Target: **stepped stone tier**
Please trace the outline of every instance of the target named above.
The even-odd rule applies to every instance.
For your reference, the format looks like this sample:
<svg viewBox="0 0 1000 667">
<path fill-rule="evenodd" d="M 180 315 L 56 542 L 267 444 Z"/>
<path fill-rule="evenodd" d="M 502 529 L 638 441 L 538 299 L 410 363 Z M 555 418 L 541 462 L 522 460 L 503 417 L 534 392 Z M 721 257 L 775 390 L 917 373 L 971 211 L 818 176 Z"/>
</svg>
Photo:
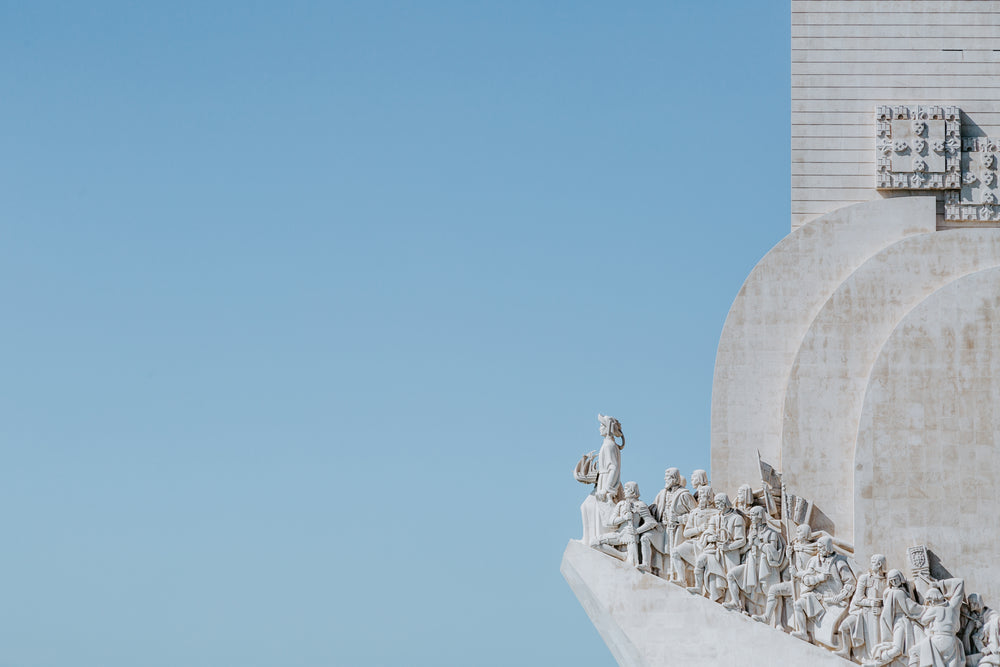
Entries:
<svg viewBox="0 0 1000 667">
<path fill-rule="evenodd" d="M 1000 666 L 1000 583 L 1000 106 L 1000 0 L 792 0 L 792 231 L 761 259 L 738 292 L 721 333 L 712 388 L 710 471 L 666 469 L 664 488 L 646 503 L 623 467 L 624 432 L 618 419 L 600 414 L 601 451 L 580 458 L 573 477 L 593 487 L 582 503 L 583 535 L 567 546 L 561 570 L 621 665 L 792 665 L 854 662 L 871 667 L 931 667 Z"/>
</svg>

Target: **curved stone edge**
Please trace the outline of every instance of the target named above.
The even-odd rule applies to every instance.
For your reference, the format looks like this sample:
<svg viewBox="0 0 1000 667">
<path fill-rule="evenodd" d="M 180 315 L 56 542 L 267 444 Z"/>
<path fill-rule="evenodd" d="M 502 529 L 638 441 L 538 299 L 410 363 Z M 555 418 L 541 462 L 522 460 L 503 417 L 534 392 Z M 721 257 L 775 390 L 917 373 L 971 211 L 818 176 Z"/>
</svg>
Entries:
<svg viewBox="0 0 1000 667">
<path fill-rule="evenodd" d="M 843 667 L 854 664 L 826 650 L 804 642 L 701 597 L 691 595 L 681 588 L 599 552 L 576 540 L 570 540 L 565 550 L 560 570 L 620 665 L 624 667 L 661 667 L 674 664 L 697 666 L 767 667 L 782 665 L 817 667 Z"/>
<path fill-rule="evenodd" d="M 922 301 L 947 284 L 974 272 L 1000 265 L 1000 228 L 978 229 L 967 228 L 919 234 L 894 243 L 869 258 L 839 285 L 813 320 L 800 345 L 786 388 L 781 457 L 788 488 L 806 490 L 823 515 L 822 521 L 813 521 L 814 528 L 822 528 L 854 543 L 855 507 L 854 467 L 856 442 L 866 388 L 877 356 L 899 322 Z"/>
<path fill-rule="evenodd" d="M 711 421 L 711 468 L 713 487 L 731 491 L 739 484 L 758 477 L 756 448 L 769 463 L 781 466 L 781 432 L 786 384 L 800 344 L 812 320 L 839 284 L 867 259 L 885 247 L 910 235 L 935 231 L 936 226 L 935 197 L 901 197 L 866 202 L 839 209 L 795 229 L 762 258 L 748 276 L 729 311 L 718 345 L 713 383 Z"/>
<path fill-rule="evenodd" d="M 924 544 L 931 553 L 932 574 L 935 565 L 967 582 L 966 591 L 980 594 L 991 607 L 1000 599 L 1000 571 L 995 567 L 997 536 L 1000 532 L 1000 484 L 1000 369 L 1000 268 L 991 268 L 959 278 L 929 296 L 899 322 L 879 352 L 866 389 L 858 433 L 855 458 L 855 491 L 856 552 L 859 560 L 878 550 L 900 565 L 909 546 Z"/>
</svg>

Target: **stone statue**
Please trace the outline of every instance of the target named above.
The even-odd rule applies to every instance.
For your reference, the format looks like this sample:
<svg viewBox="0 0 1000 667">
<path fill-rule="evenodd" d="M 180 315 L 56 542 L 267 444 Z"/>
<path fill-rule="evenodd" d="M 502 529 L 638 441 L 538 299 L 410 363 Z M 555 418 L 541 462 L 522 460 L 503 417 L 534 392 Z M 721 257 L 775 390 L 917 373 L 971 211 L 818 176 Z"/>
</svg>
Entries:
<svg viewBox="0 0 1000 667">
<path fill-rule="evenodd" d="M 754 495 L 752 487 L 748 484 L 743 484 L 738 488 L 734 504 L 735 509 L 748 516 L 754 501 Z"/>
<path fill-rule="evenodd" d="M 672 556 L 677 547 L 684 541 L 683 530 L 688 514 L 697 506 L 691 493 L 687 490 L 684 479 L 677 468 L 667 468 L 664 475 L 665 487 L 657 495 L 650 510 L 654 518 L 662 524 L 662 531 L 657 535 L 650 535 L 653 541 L 654 557 L 653 569 L 659 569 L 661 575 L 673 581 L 680 581 L 684 579 L 682 561 Z M 669 561 L 669 573 L 665 568 Z"/>
<path fill-rule="evenodd" d="M 715 506 L 719 513 L 710 517 L 708 524 L 701 536 L 703 547 L 695 565 L 695 585 L 688 590 L 693 593 L 706 595 L 712 601 L 719 601 L 725 593 L 727 585 L 727 576 L 730 570 L 740 564 L 740 556 L 743 548 L 746 544 L 746 521 L 743 515 L 733 507 L 727 494 L 721 492 L 715 496 Z"/>
<path fill-rule="evenodd" d="M 706 470 L 700 469 L 695 469 L 691 475 L 691 484 L 695 494 L 703 487 L 711 487 Z"/>
<path fill-rule="evenodd" d="M 964 579 L 948 579 L 939 581 L 925 592 L 924 610 L 917 622 L 924 628 L 925 638 L 917 643 L 913 650 L 915 658 L 910 660 L 911 667 L 965 667 L 965 655 L 962 643 L 957 635 L 960 629 L 961 613 L 961 606 L 964 600 Z"/>
<path fill-rule="evenodd" d="M 621 462 L 620 453 L 625 444 L 620 422 L 615 418 L 599 414 L 600 434 L 604 439 L 598 455 L 598 471 L 596 491 L 597 500 L 613 502 L 619 500 Z M 617 443 L 616 438 L 621 438 L 621 446 Z"/>
<path fill-rule="evenodd" d="M 597 548 L 618 558 L 619 552 L 608 547 L 624 546 L 626 550 L 626 562 L 644 571 L 650 571 L 652 544 L 650 533 L 660 525 L 652 517 L 646 504 L 639 499 L 639 490 L 636 482 L 627 482 L 624 486 L 624 499 L 618 502 L 608 522 L 617 531 L 603 534 L 597 539 Z"/>
<path fill-rule="evenodd" d="M 981 667 L 1000 667 L 1000 614 L 994 613 L 988 614 L 984 622 L 981 634 L 982 649 L 979 655 L 976 663 Z"/>
<path fill-rule="evenodd" d="M 702 486 L 697 492 L 697 498 L 698 506 L 687 514 L 682 533 L 683 541 L 675 545 L 671 553 L 671 567 L 675 577 L 673 581 L 682 586 L 688 586 L 698 558 L 701 554 L 703 549 L 702 537 L 712 516 L 719 512 L 713 505 L 715 495 L 710 486 Z"/>
<path fill-rule="evenodd" d="M 788 564 L 787 571 L 789 580 L 774 584 L 767 590 L 766 607 L 763 614 L 753 616 L 754 620 L 766 623 L 773 621 L 774 625 L 784 628 L 781 611 L 777 609 L 778 599 L 787 597 L 794 601 L 799 585 L 799 579 L 804 572 L 810 560 L 818 552 L 818 546 L 812 536 L 811 527 L 807 524 L 800 524 L 796 529 L 796 537 L 786 550 Z M 777 616 L 772 615 L 777 611 Z"/>
<path fill-rule="evenodd" d="M 846 559 L 835 552 L 832 540 L 828 535 L 818 539 L 818 554 L 810 559 L 801 577 L 802 591 L 793 604 L 795 629 L 791 634 L 795 637 L 833 649 L 838 649 L 837 632 L 841 621 L 847 612 L 848 600 L 855 590 L 857 580 Z"/>
<path fill-rule="evenodd" d="M 915 622 L 923 612 L 923 608 L 911 598 L 904 575 L 898 569 L 891 569 L 887 575 L 887 587 L 883 594 L 883 603 L 879 621 L 879 634 L 882 642 L 869 649 L 871 657 L 861 663 L 866 667 L 884 667 L 889 664 L 895 667 L 906 667 L 906 659 L 916 642 L 916 627 Z"/>
<path fill-rule="evenodd" d="M 619 421 L 615 418 L 599 414 L 600 434 L 604 439 L 598 454 L 592 452 L 583 456 L 574 470 L 574 478 L 581 482 L 594 484 L 594 488 L 581 505 L 583 528 L 582 542 L 592 546 L 599 536 L 607 532 L 609 527 L 607 521 L 617 501 L 621 500 L 620 469 L 621 465 L 620 452 L 624 445 L 624 438 Z M 622 441 L 621 447 L 617 443 L 615 437 L 620 437 Z"/>
<path fill-rule="evenodd" d="M 768 591 L 780 582 L 780 574 L 785 562 L 785 545 L 780 533 L 769 525 L 765 508 L 760 506 L 754 506 L 749 510 L 750 524 L 744 549 L 744 562 L 729 570 L 727 577 L 728 589 L 728 596 L 724 606 L 729 609 L 743 611 L 747 613 L 761 614 L 765 607 L 765 601 Z"/>
<path fill-rule="evenodd" d="M 786 619 L 792 617 L 792 635 L 868 667 L 1000 667 L 1000 615 L 986 607 L 978 595 L 965 596 L 963 579 L 936 580 L 930 573 L 930 554 L 925 546 L 908 547 L 906 555 L 914 578 L 911 586 L 899 570 L 886 571 L 886 556 L 872 554 L 869 569 L 857 578 L 846 557 L 854 554 L 854 546 L 825 532 L 813 532 L 806 520 L 812 504 L 789 495 L 782 484 L 780 513 L 767 477 L 758 496 L 749 484 L 739 486 L 734 504 L 726 493 L 714 493 L 705 470 L 692 471 L 693 495 L 677 468 L 666 468 L 663 488 L 649 507 L 641 500 L 638 485 L 633 480 L 622 485 L 620 452 L 625 445 L 620 423 L 615 418 L 599 414 L 602 449 L 582 456 L 574 471 L 575 478 L 594 487 L 581 507 L 585 543 L 639 569 L 665 578 L 693 593 L 787 632 Z M 794 529 L 794 539 L 787 546 L 785 536 Z"/>
<path fill-rule="evenodd" d="M 837 653 L 848 659 L 855 657 L 865 660 L 872 658 L 872 652 L 881 641 L 880 634 L 880 618 L 883 605 L 883 595 L 887 587 L 886 566 L 886 557 L 881 554 L 873 554 L 870 560 L 870 569 L 859 577 L 857 587 L 851 600 L 847 617 L 840 626 L 841 646 Z"/>
<path fill-rule="evenodd" d="M 972 656 L 980 655 L 984 652 L 983 635 L 983 628 L 988 614 L 979 595 L 972 593 L 967 596 L 966 603 L 963 607 L 962 620 L 962 628 L 960 634 L 967 660 Z"/>
</svg>

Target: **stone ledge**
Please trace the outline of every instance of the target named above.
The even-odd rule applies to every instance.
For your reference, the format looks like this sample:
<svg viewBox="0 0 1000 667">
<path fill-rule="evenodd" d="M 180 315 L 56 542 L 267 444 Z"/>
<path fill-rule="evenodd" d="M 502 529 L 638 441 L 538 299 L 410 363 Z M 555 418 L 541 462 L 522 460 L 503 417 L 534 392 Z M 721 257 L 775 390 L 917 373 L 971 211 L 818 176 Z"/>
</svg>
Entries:
<svg viewBox="0 0 1000 667">
<path fill-rule="evenodd" d="M 770 667 L 774 665 L 820 667 L 843 667 L 854 664 L 818 647 L 806 643 L 703 598 L 691 595 L 685 590 L 588 547 L 578 540 L 570 540 L 564 553 L 560 570 L 619 664 L 624 667 L 657 667 L 672 664 L 720 667 Z"/>
</svg>

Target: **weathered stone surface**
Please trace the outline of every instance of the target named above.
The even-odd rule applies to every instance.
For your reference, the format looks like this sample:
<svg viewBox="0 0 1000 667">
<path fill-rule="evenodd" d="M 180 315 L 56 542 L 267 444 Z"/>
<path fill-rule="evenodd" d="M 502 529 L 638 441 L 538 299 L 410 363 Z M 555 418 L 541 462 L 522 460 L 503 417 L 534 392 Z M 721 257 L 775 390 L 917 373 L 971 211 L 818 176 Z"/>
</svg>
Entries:
<svg viewBox="0 0 1000 667">
<path fill-rule="evenodd" d="M 830 530 L 846 540 L 854 541 L 854 452 L 865 392 L 877 355 L 899 321 L 918 304 L 942 286 L 967 274 L 1000 265 L 1000 228 L 956 229 L 911 236 L 882 250 L 859 267 L 835 291 L 816 316 L 803 339 L 789 378 L 785 398 L 781 459 L 787 485 L 809 495 L 829 521 L 814 520 L 812 525 Z"/>
<path fill-rule="evenodd" d="M 744 667 L 787 665 L 818 667 L 845 667 L 851 663 L 825 650 L 797 639 L 701 597 L 691 595 L 682 588 L 646 573 L 571 539 L 564 553 L 561 571 L 619 664 L 630 667 L 646 667 L 681 664 Z"/>
<path fill-rule="evenodd" d="M 815 316 L 837 287 L 863 262 L 886 247 L 910 235 L 932 232 L 935 228 L 935 201 L 933 197 L 911 197 L 875 201 L 845 208 L 798 228 L 782 240 L 759 262 L 744 283 L 729 312 L 718 347 L 712 398 L 711 462 L 713 485 L 720 490 L 734 491 L 738 485 L 758 477 L 756 449 L 771 463 L 781 465 L 781 436 L 786 387 L 798 349 Z"/>
<path fill-rule="evenodd" d="M 990 606 L 1000 605 L 1000 571 L 996 566 L 997 538 L 1000 533 L 1000 413 L 1000 269 L 993 268 L 959 278 L 932 294 L 899 322 L 880 351 L 868 381 L 859 428 L 855 464 L 857 547 L 859 557 L 881 550 L 899 565 L 907 547 L 924 543 L 946 571 L 966 579 L 968 592 L 979 592 Z"/>
</svg>

